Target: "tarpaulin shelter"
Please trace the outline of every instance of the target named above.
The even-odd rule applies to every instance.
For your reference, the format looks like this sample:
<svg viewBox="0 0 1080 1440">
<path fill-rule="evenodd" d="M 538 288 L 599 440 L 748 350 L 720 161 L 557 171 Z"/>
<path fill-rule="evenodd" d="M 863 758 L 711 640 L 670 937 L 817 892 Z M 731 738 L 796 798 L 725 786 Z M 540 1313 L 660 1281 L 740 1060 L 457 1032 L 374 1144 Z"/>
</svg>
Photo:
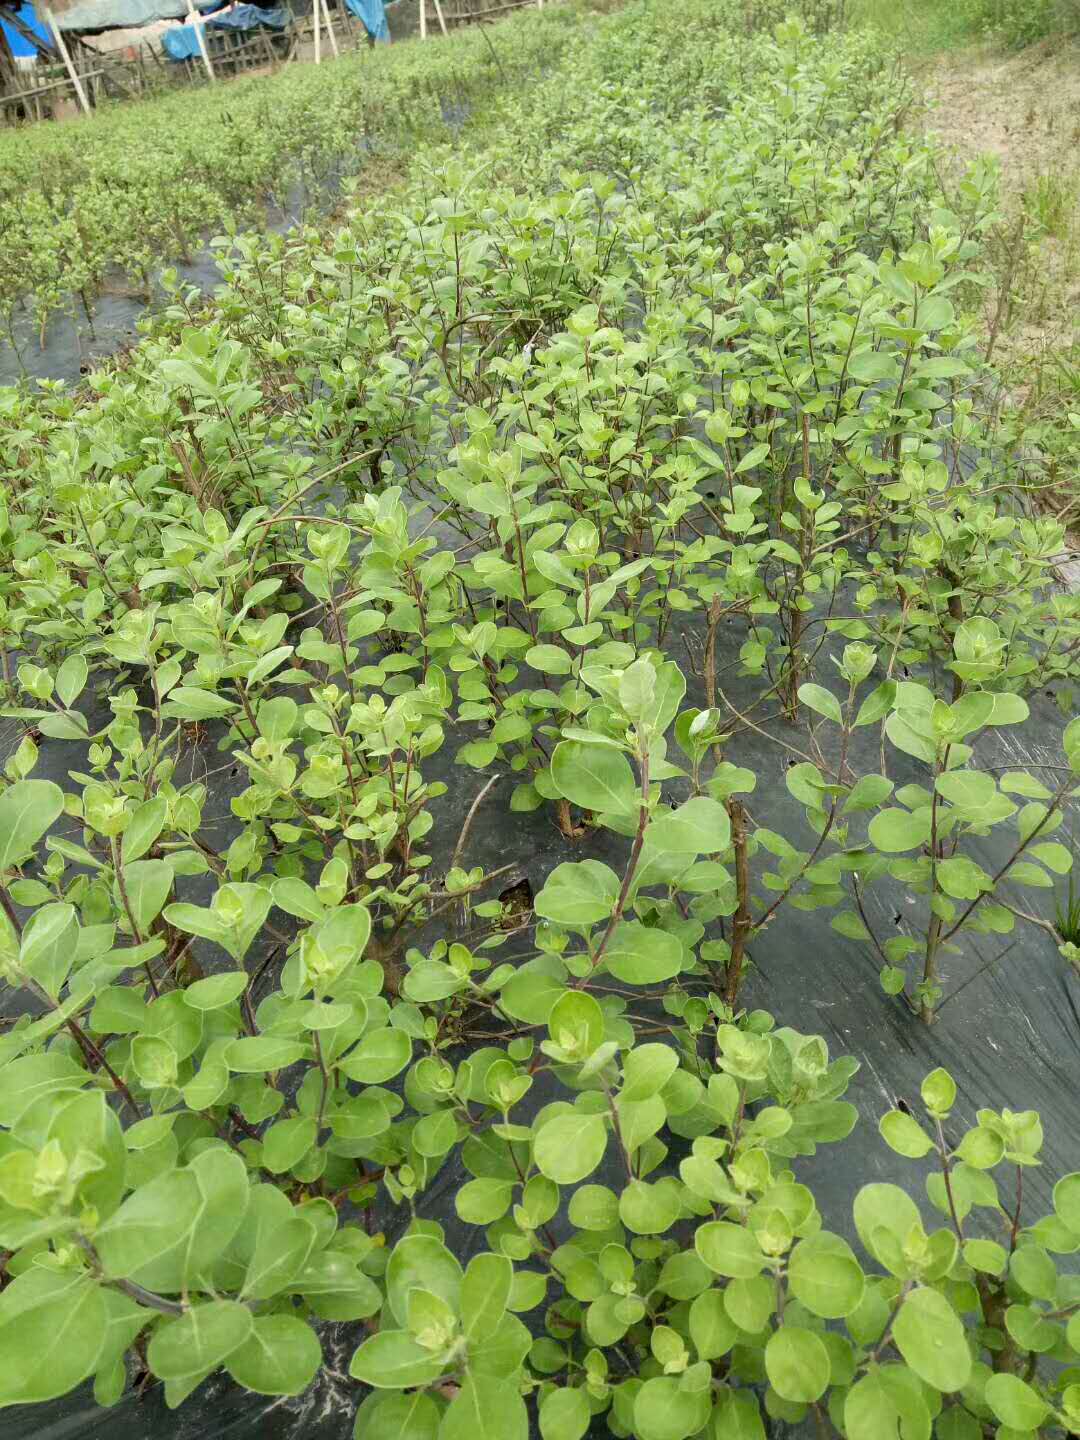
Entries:
<svg viewBox="0 0 1080 1440">
<path fill-rule="evenodd" d="M 213 9 L 220 0 L 194 0 L 194 5 L 185 0 L 76 0 L 70 4 L 65 4 L 65 0 L 54 0 L 48 7 L 59 29 L 65 32 L 93 32 L 116 28 L 140 28 L 160 20 L 182 19 L 194 8 L 201 10 Z"/>
<path fill-rule="evenodd" d="M 233 6 L 219 15 L 213 14 L 205 22 L 206 31 L 223 31 L 246 32 L 264 28 L 279 32 L 286 30 L 292 21 L 291 13 L 283 4 L 270 9 L 246 3 Z M 199 38 L 194 23 L 169 29 L 162 36 L 162 46 L 167 56 L 174 61 L 197 59 L 200 54 Z"/>
<path fill-rule="evenodd" d="M 0 25 L 12 56 L 17 59 L 27 59 L 35 57 L 43 49 L 52 48 L 47 26 L 37 17 L 32 3 L 25 0 L 22 4 L 0 7 Z M 36 37 L 41 43 L 36 45 L 31 37 Z"/>
<path fill-rule="evenodd" d="M 344 0 L 348 10 L 360 20 L 368 34 L 375 41 L 381 43 L 390 43 L 390 36 L 385 9 L 384 0 Z"/>
</svg>

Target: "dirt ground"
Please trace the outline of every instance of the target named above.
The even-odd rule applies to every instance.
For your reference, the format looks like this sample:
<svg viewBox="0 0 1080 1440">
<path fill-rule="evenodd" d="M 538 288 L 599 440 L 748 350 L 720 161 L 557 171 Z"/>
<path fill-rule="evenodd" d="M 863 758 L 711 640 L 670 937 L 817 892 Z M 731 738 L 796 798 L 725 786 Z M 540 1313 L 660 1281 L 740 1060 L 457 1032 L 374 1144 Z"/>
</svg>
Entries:
<svg viewBox="0 0 1080 1440">
<path fill-rule="evenodd" d="M 1048 378 L 1041 372 L 1080 343 L 1080 47 L 1043 44 L 1014 56 L 982 51 L 954 52 L 919 65 L 917 77 L 927 101 L 922 120 L 927 130 L 937 133 L 957 158 L 956 175 L 963 163 L 986 154 L 1000 163 L 1003 222 L 992 246 L 998 278 L 996 293 L 988 294 L 987 325 L 997 361 L 1005 371 L 1027 370 L 1021 389 L 1038 387 Z"/>
</svg>

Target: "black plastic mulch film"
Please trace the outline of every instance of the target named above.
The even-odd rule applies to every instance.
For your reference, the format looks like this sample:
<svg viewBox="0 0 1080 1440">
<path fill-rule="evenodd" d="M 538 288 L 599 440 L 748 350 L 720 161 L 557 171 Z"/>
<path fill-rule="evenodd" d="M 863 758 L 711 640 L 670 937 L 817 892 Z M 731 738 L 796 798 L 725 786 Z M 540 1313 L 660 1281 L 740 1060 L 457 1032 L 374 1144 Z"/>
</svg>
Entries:
<svg viewBox="0 0 1080 1440">
<path fill-rule="evenodd" d="M 910 1190 L 930 1223 L 935 1214 L 919 1187 L 919 1166 L 894 1154 L 877 1133 L 880 1116 L 905 1101 L 918 1111 L 920 1082 L 931 1069 L 943 1064 L 957 1081 L 959 1096 L 945 1133 L 956 1140 L 981 1108 L 1038 1110 L 1047 1133 L 1040 1166 L 1026 1172 L 1026 1213 L 1033 1217 L 1050 1210 L 1053 1183 L 1080 1163 L 1080 984 L 1046 931 L 1028 925 L 1011 936 L 972 937 L 950 964 L 947 991 L 966 985 L 955 1004 L 945 1002 L 935 1023 L 926 1027 L 880 989 L 877 959 L 868 945 L 843 937 L 830 927 L 831 909 L 803 912 L 784 905 L 756 943 L 740 1003 L 769 1011 L 782 1023 L 825 1038 L 832 1057 L 851 1054 L 861 1063 L 846 1097 L 858 1108 L 860 1120 L 849 1139 L 794 1162 L 798 1179 L 813 1189 L 825 1225 L 859 1245 L 850 1219 L 854 1194 L 865 1182 L 890 1181 Z M 88 1387 L 50 1404 L 12 1408 L 3 1416 L 3 1440 L 216 1440 L 242 1436 L 273 1440 L 346 1440 L 366 1389 L 348 1378 L 348 1360 L 364 1333 L 359 1323 L 323 1326 L 324 1367 L 308 1392 L 298 1398 L 270 1399 L 243 1392 L 224 1376 L 212 1377 L 176 1411 L 168 1411 L 156 1383 L 105 1411 L 96 1405 Z M 511 814 L 497 784 L 475 817 L 466 862 L 492 871 L 514 857 L 535 894 L 558 862 L 592 856 L 622 868 L 627 842 L 603 829 L 570 852 L 546 813 Z M 787 751 L 745 730 L 731 746 L 731 759 L 757 772 L 757 789 L 745 799 L 753 820 L 802 844 L 810 835 L 801 806 L 786 790 Z M 981 739 L 984 763 L 1023 769 L 1060 763 L 1063 718 L 1051 699 L 1042 694 L 1030 698 L 1032 716 L 1019 736 L 1001 729 Z M 451 740 L 424 770 L 448 785 L 435 826 L 434 864 L 444 863 L 484 776 L 452 763 L 455 746 Z M 456 1156 L 440 1170 L 418 1201 L 418 1213 L 445 1226 L 447 1242 L 463 1262 L 486 1245 L 484 1229 L 457 1220 L 453 1196 L 469 1176 Z M 917 902 L 901 886 L 877 883 L 866 897 L 879 934 L 899 933 L 906 907 Z M 78 745 L 44 741 L 38 775 L 66 784 Z M 1007 826 L 973 846 L 973 857 L 992 873 L 1012 852 Z M 873 727 L 856 732 L 851 762 L 858 773 L 876 768 L 878 739 Z M 227 772 L 211 793 L 211 815 L 228 822 L 230 798 L 244 783 Z M 391 1245 L 409 1219 L 383 1199 L 377 1220 Z M 890 752 L 897 784 L 925 778 L 918 762 Z M 521 1107 L 532 1114 L 555 1095 L 538 1083 Z M 770 1435 L 802 1435 L 805 1428 L 770 1422 Z M 618 1185 L 618 1171 L 612 1163 L 590 1179 Z M 696 679 L 689 673 L 686 706 L 702 703 Z M 510 958 L 528 948 L 516 936 L 498 956 Z M 522 1318 L 541 1334 L 543 1307 Z M 1053 892 L 1039 891 L 1044 916 L 1052 912 Z M 674 636 L 668 650 L 686 661 L 681 636 Z M 192 882 L 187 898 L 199 901 L 205 879 Z M 734 632 L 725 646 L 736 649 L 742 638 Z M 553 1223 L 557 1236 L 566 1223 L 562 1213 Z M 609 1433 L 601 1416 L 596 1435 Z"/>
</svg>

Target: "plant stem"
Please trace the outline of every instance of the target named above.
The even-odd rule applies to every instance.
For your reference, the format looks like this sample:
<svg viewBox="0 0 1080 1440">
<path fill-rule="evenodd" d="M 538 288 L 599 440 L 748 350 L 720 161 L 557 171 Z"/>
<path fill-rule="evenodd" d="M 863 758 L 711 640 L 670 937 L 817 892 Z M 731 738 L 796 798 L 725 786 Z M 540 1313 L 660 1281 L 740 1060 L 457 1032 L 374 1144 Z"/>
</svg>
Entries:
<svg viewBox="0 0 1080 1440">
<path fill-rule="evenodd" d="M 747 942 L 753 926 L 750 904 L 750 883 L 748 849 L 744 807 L 736 797 L 731 797 L 727 807 L 731 823 L 732 841 L 735 858 L 736 888 L 738 904 L 733 921 L 731 951 L 725 973 L 725 1002 L 734 1009 L 740 988 L 745 959 Z"/>
<path fill-rule="evenodd" d="M 598 968 L 614 931 L 624 911 L 639 861 L 649 817 L 649 758 L 647 748 L 639 759 L 641 792 L 638 826 L 616 904 L 597 950 L 592 958 L 590 974 Z M 582 988 L 590 977 L 589 973 L 575 982 L 574 988 Z"/>
</svg>

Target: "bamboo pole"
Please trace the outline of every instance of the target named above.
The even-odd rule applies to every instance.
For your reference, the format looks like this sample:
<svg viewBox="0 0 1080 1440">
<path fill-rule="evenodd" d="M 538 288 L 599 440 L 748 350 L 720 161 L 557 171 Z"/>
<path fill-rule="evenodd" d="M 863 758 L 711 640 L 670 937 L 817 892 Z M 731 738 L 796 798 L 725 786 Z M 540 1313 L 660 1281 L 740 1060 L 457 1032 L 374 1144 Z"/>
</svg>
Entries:
<svg viewBox="0 0 1080 1440">
<path fill-rule="evenodd" d="M 334 30 L 332 20 L 330 13 L 328 0 L 321 0 L 328 35 L 335 58 L 339 58 L 339 51 L 337 39 Z M 320 3 L 320 0 L 316 0 L 316 3 Z"/>
<path fill-rule="evenodd" d="M 86 94 L 55 17 L 50 9 L 46 9 L 46 17 L 55 39 L 58 50 L 64 63 L 69 77 L 73 85 L 84 113 L 90 116 L 90 108 Z"/>
<path fill-rule="evenodd" d="M 204 21 L 194 7 L 193 0 L 189 0 L 189 21 L 195 29 L 197 41 L 204 67 L 211 82 L 215 82 L 216 78 L 210 59 L 205 37 Z"/>
<path fill-rule="evenodd" d="M 434 0 L 436 14 L 444 37 L 448 35 L 448 29 L 445 21 L 441 4 L 441 0 Z"/>
<path fill-rule="evenodd" d="M 321 65 L 321 7 L 320 0 L 313 0 L 314 42 L 314 61 L 316 65 Z"/>
<path fill-rule="evenodd" d="M 419 8 L 420 30 L 420 36 L 421 40 L 427 39 L 427 0 L 420 0 Z"/>
</svg>

